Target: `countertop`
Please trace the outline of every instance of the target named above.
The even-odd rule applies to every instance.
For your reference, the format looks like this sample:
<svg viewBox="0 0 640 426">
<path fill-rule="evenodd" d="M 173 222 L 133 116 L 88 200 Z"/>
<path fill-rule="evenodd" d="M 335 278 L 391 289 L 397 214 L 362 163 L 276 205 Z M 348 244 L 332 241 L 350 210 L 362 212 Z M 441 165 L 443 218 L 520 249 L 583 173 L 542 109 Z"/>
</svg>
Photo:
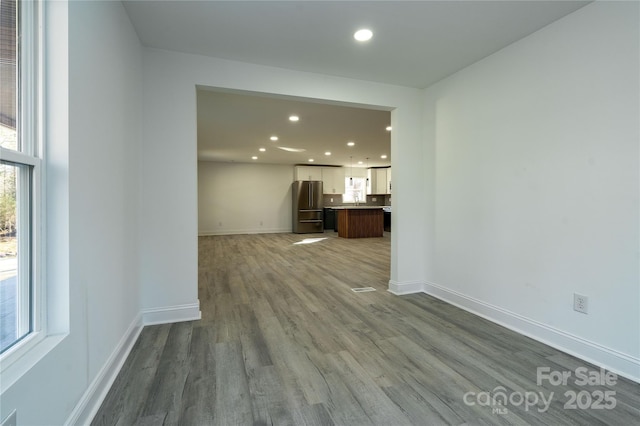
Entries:
<svg viewBox="0 0 640 426">
<path fill-rule="evenodd" d="M 392 206 L 382 206 L 364 205 L 361 205 L 357 206 L 337 206 L 327 207 L 335 210 L 339 210 L 364 209 L 384 209 L 390 211 L 391 207 Z"/>
</svg>

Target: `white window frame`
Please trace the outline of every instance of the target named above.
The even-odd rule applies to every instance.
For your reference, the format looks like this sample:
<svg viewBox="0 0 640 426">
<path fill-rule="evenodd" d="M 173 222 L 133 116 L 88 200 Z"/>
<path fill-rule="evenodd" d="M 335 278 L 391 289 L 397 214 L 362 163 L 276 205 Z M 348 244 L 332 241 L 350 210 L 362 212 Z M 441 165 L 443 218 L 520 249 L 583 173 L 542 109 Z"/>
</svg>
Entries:
<svg viewBox="0 0 640 426">
<path fill-rule="evenodd" d="M 42 221 L 43 201 L 42 163 L 44 124 L 43 116 L 44 94 L 43 87 L 43 45 L 43 4 L 39 1 L 20 1 L 17 19 L 20 37 L 20 45 L 17 51 L 19 64 L 18 73 L 19 84 L 18 91 L 18 113 L 20 118 L 17 122 L 20 141 L 18 152 L 0 147 L 0 160 L 15 164 L 31 167 L 30 207 L 29 212 L 20 212 L 21 220 L 30 220 L 29 263 L 20 267 L 30 274 L 31 296 L 31 331 L 19 341 L 0 355 L 0 370 L 4 382 L 6 370 L 18 361 L 29 355 L 32 351 L 47 335 L 46 324 L 46 297 L 42 271 L 43 255 Z M 3 383 L 3 387 L 11 383 Z M 25 216 L 30 213 L 30 217 Z"/>
<path fill-rule="evenodd" d="M 366 184 L 367 186 L 366 178 L 362 177 L 345 177 L 345 192 L 342 197 L 343 203 L 366 203 L 367 199 L 366 188 L 367 190 Z M 350 179 L 357 180 L 355 179 L 362 181 L 362 188 L 358 191 L 362 191 L 362 199 L 355 200 L 355 198 L 351 196 L 353 191 L 354 190 L 350 190 L 351 185 L 350 184 Z"/>
</svg>

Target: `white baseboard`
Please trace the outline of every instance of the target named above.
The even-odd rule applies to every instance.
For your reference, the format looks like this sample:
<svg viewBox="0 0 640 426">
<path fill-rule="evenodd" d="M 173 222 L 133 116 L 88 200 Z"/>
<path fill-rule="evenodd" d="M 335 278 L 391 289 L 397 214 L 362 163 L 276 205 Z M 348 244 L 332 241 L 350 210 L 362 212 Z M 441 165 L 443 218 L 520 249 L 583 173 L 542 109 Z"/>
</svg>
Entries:
<svg viewBox="0 0 640 426">
<path fill-rule="evenodd" d="M 85 392 L 65 423 L 65 425 L 81 425 L 90 424 L 98 410 L 121 369 L 142 330 L 143 326 L 194 320 L 198 320 L 202 317 L 199 308 L 199 302 L 192 304 L 173 306 L 162 308 L 146 309 L 137 315 L 112 353 L 94 379 L 87 388 Z"/>
<path fill-rule="evenodd" d="M 399 282 L 391 280 L 390 279 L 388 291 L 396 295 L 404 295 L 416 293 L 420 293 L 424 292 L 424 283 L 416 281 L 403 282 Z"/>
<path fill-rule="evenodd" d="M 90 424 L 105 398 L 133 347 L 142 329 L 142 315 L 138 314 L 134 319 L 112 353 L 94 379 L 90 384 L 66 421 L 64 425 L 81 425 Z"/>
<path fill-rule="evenodd" d="M 640 383 L 640 359 L 582 338 L 515 313 L 430 282 L 422 283 L 419 291 L 417 282 L 400 283 L 389 281 L 389 291 L 394 294 L 401 295 L 422 292 L 432 296 L 528 337 L 624 377 Z"/>
<path fill-rule="evenodd" d="M 150 325 L 171 323 L 196 320 L 201 319 L 201 312 L 199 308 L 199 302 L 191 304 L 180 305 L 158 308 L 144 309 L 142 312 L 142 322 L 145 326 Z"/>
<path fill-rule="evenodd" d="M 292 233 L 292 228 L 278 228 L 270 229 L 258 228 L 256 229 L 244 229 L 226 230 L 204 231 L 198 233 L 198 236 L 206 236 L 229 235 L 259 234 L 284 233 Z"/>
</svg>

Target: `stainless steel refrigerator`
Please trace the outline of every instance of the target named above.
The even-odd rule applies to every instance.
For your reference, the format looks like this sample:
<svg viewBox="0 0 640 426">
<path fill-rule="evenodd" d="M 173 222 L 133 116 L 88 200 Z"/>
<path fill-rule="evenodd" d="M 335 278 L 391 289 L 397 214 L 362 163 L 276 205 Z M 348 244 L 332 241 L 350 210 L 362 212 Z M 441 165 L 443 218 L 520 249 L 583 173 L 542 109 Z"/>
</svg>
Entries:
<svg viewBox="0 0 640 426">
<path fill-rule="evenodd" d="M 324 229 L 323 224 L 323 181 L 295 181 L 292 186 L 293 204 L 292 202 L 293 212 L 293 233 L 322 233 Z"/>
</svg>

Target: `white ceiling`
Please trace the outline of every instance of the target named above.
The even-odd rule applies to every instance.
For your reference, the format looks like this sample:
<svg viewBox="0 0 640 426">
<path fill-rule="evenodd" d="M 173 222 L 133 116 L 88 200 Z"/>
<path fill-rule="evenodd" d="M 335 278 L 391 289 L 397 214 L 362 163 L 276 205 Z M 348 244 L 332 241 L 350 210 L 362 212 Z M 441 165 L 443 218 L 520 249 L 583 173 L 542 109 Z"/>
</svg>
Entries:
<svg viewBox="0 0 640 426">
<path fill-rule="evenodd" d="M 305 100 L 287 99 L 235 93 L 218 92 L 199 88 L 197 92 L 198 159 L 203 160 L 231 162 L 253 162 L 276 164 L 301 164 L 358 166 L 358 161 L 363 161 L 362 166 L 385 166 L 390 164 L 390 133 L 385 129 L 390 123 L 390 112 L 324 104 Z M 305 152 L 290 152 L 282 150 L 277 147 L 301 149 Z M 295 123 L 289 121 L 288 117 L 294 113 L 301 119 Z M 271 141 L 269 136 L 277 136 L 279 141 Z M 356 143 L 352 148 L 346 144 L 350 141 Z M 387 159 L 380 159 L 382 154 L 387 155 Z M 266 152 L 260 152 L 258 148 L 265 148 Z M 258 156 L 258 160 L 252 160 L 251 156 Z M 307 162 L 310 158 L 315 159 L 313 163 Z M 332 152 L 329 157 L 324 152 Z"/>
<path fill-rule="evenodd" d="M 184 1 L 123 1 L 141 42 L 146 46 L 222 58 L 251 63 L 421 88 L 426 87 L 526 36 L 589 3 L 584 1 Z M 264 105 L 269 100 L 237 98 L 229 94 L 209 93 L 199 99 L 199 149 L 201 157 L 223 161 L 253 161 L 247 155 L 270 141 L 262 142 L 264 133 L 279 130 L 288 136 L 281 143 L 305 145 L 319 163 L 319 153 L 329 149 L 336 153 L 331 160 L 321 163 L 345 165 L 344 155 L 337 146 L 346 143 L 345 139 L 360 141 L 361 156 L 379 159 L 380 143 L 376 135 L 380 111 L 358 111 L 354 109 L 330 111 L 333 107 L 311 104 L 305 113 L 303 104 L 296 104 L 302 118 L 297 128 L 287 127 L 281 116 L 289 107 L 274 98 L 272 107 Z M 353 33 L 363 26 L 374 31 L 373 39 L 365 44 L 354 42 Z M 369 128 L 337 125 L 336 116 L 344 117 L 345 124 L 372 120 Z M 270 150 L 261 161 L 294 163 Z M 320 124 L 319 117 L 312 118 L 315 113 L 333 117 L 331 122 Z M 228 102 L 228 109 L 216 104 L 215 96 Z M 346 113 L 356 114 L 353 119 L 346 119 Z M 205 103 L 210 110 L 200 111 Z M 383 121 L 388 122 L 388 112 Z"/>
</svg>

